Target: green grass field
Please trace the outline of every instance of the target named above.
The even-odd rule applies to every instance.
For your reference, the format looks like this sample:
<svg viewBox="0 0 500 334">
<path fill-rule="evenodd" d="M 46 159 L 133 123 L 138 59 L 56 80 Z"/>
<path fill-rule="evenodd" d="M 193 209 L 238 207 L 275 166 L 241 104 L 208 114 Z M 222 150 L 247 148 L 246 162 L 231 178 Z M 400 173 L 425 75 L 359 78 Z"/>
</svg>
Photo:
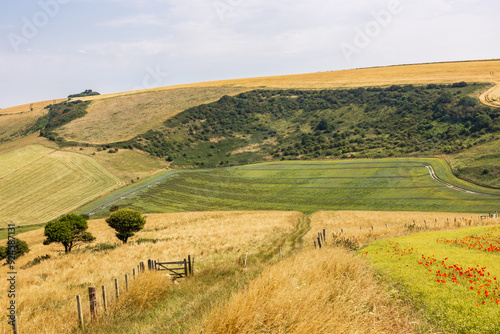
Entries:
<svg viewBox="0 0 500 334">
<path fill-rule="evenodd" d="M 0 214 L 0 228 L 6 227 L 8 223 L 12 222 L 19 226 L 44 223 L 61 215 L 75 209 L 89 201 L 120 186 L 122 182 L 90 157 L 74 153 L 55 151 L 38 145 L 25 147 L 0 156 Z"/>
<path fill-rule="evenodd" d="M 483 213 L 497 210 L 500 205 L 500 191 L 482 188 L 465 182 L 455 178 L 445 161 L 438 159 L 416 159 L 391 159 L 335 161 L 302 161 L 270 163 L 206 170 L 176 170 L 158 174 L 154 177 L 120 190 L 80 209 L 79 213 L 87 213 L 94 217 L 108 216 L 111 204 L 133 208 L 147 213 L 160 212 L 196 211 L 215 210 L 298 210 L 304 212 L 312 212 L 322 210 L 377 210 L 471 212 Z M 454 185 L 478 193 L 468 193 L 455 190 L 431 178 L 427 165 L 432 165 L 439 178 Z"/>
<path fill-rule="evenodd" d="M 477 227 L 444 232 L 422 233 L 404 237 L 376 241 L 361 251 L 383 275 L 396 285 L 424 311 L 426 317 L 440 327 L 447 333 L 500 333 L 500 265 L 498 261 L 500 230 L 499 226 L 488 227 Z"/>
</svg>

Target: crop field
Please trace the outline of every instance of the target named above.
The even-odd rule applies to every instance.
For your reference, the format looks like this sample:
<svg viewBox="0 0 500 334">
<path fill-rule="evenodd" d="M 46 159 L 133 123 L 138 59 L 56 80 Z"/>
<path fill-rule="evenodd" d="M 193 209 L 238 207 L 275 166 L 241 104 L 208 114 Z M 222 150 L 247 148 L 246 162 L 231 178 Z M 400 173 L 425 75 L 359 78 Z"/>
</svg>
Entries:
<svg viewBox="0 0 500 334">
<path fill-rule="evenodd" d="M 115 236 L 115 231 L 102 220 L 89 221 L 89 231 L 97 238 L 93 243 L 74 249 L 71 253 L 63 254 L 62 244 L 43 245 L 43 229 L 23 233 L 17 236 L 27 242 L 32 251 L 15 262 L 19 270 L 16 286 L 18 293 L 17 304 L 22 333 L 57 333 L 68 332 L 77 325 L 75 295 L 82 295 L 86 303 L 85 316 L 88 321 L 88 298 L 85 300 L 88 286 L 96 286 L 107 285 L 108 289 L 112 289 L 113 280 L 118 277 L 123 285 L 123 276 L 128 273 L 141 261 L 152 259 L 160 259 L 164 261 L 177 261 L 190 255 L 194 257 L 196 272 L 212 267 L 223 266 L 227 263 L 237 263 L 237 259 L 247 251 L 250 259 L 267 247 L 281 240 L 286 236 L 296 230 L 298 221 L 302 215 L 297 212 L 200 212 L 196 213 L 146 215 L 146 226 L 124 245 Z M 164 274 L 157 273 L 155 285 L 151 291 L 141 291 L 148 296 L 159 296 L 173 284 Z M 139 332 L 143 324 L 137 324 L 125 329 L 134 333 Z M 36 264 L 32 262 L 35 258 L 47 255 L 51 257 Z M 7 298 L 5 293 L 0 300 L 0 306 L 6 309 Z M 4 278 L 7 274 L 8 266 L 0 266 L 0 273 Z M 7 290 L 7 280 L 1 280 L 0 289 Z M 5 322 L 0 321 L 0 333 L 8 328 Z M 110 292 L 108 302 L 112 306 L 116 301 Z M 99 308 L 102 301 L 99 294 Z"/>
<path fill-rule="evenodd" d="M 100 195 L 111 191 L 119 187 L 122 182 L 91 158 L 83 155 L 66 152 L 55 151 L 39 145 L 33 145 L 1 155 L 0 160 L 0 186 L 2 190 L 0 194 L 0 227 L 5 227 L 8 223 L 13 222 L 20 226 L 44 223 L 61 215 L 75 209 Z"/>
<path fill-rule="evenodd" d="M 500 313 L 500 266 L 497 259 L 500 248 L 500 226 L 474 227 L 452 231 L 423 233 L 392 239 L 376 241 L 360 251 L 389 281 L 394 282 L 423 310 L 426 318 L 442 327 L 445 333 L 498 333 L 500 329 L 499 317 Z"/>
<path fill-rule="evenodd" d="M 226 210 L 296 210 L 304 212 L 313 212 L 323 210 L 366 210 L 468 212 L 483 213 L 497 210 L 500 203 L 500 191 L 483 188 L 455 179 L 445 161 L 437 159 L 416 159 L 391 159 L 344 161 L 291 161 L 206 170 L 178 170 L 161 173 L 154 178 L 118 191 L 84 207 L 78 212 L 90 214 L 94 217 L 106 216 L 110 205 L 114 204 L 124 207 L 130 207 L 143 212 L 160 212 Z M 439 179 L 432 179 L 427 165 L 432 166 Z"/>
<path fill-rule="evenodd" d="M 82 118 L 74 120 L 57 131 L 68 140 L 98 144 L 114 142 L 126 140 L 157 126 L 167 119 L 184 110 L 201 104 L 215 101 L 225 95 L 232 95 L 248 90 L 240 87 L 206 87 L 202 88 L 182 88 L 141 93 L 96 100 L 88 107 L 88 114 Z"/>
<path fill-rule="evenodd" d="M 122 96 L 132 93 L 145 92 L 152 92 L 182 88 L 217 87 L 246 87 L 250 89 L 261 88 L 276 88 L 280 89 L 295 88 L 305 88 L 309 89 L 355 87 L 387 86 L 392 85 L 440 83 L 452 83 L 461 81 L 472 82 L 484 82 L 499 83 L 500 60 L 484 60 L 478 61 L 437 63 L 370 68 L 289 75 L 238 79 L 214 81 L 156 88 L 139 91 L 118 93 L 91 97 L 83 99 L 94 100 Z M 490 100 L 497 106 L 498 90 L 492 88 L 488 95 Z"/>
</svg>

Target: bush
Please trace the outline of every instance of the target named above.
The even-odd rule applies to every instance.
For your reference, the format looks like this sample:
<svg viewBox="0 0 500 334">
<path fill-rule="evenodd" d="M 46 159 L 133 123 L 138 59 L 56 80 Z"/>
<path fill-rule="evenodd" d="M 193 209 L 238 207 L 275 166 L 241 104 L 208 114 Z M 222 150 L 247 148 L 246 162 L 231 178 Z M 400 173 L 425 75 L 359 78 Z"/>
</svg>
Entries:
<svg viewBox="0 0 500 334">
<path fill-rule="evenodd" d="M 38 256 L 34 259 L 28 262 L 28 263 L 21 267 L 21 269 L 26 269 L 34 266 L 37 265 L 43 261 L 51 258 L 52 257 L 48 254 L 42 256 Z"/>
</svg>

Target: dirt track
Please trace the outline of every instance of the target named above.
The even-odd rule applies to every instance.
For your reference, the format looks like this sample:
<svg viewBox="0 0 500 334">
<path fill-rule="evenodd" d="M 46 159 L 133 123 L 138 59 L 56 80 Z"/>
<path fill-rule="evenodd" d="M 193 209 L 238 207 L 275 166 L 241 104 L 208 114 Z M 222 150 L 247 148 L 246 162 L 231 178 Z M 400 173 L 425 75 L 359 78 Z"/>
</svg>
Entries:
<svg viewBox="0 0 500 334">
<path fill-rule="evenodd" d="M 481 95 L 479 98 L 482 103 L 493 107 L 500 107 L 500 82 L 498 81 L 497 81 L 495 86 L 491 88 Z M 491 75 L 494 75 L 493 71 Z"/>
</svg>

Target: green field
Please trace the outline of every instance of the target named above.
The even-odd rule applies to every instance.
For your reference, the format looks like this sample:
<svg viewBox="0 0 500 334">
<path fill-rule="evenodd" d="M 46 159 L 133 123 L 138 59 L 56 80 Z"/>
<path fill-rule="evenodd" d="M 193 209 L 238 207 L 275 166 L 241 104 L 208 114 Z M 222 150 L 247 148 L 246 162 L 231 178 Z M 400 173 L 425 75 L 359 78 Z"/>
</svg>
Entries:
<svg viewBox="0 0 500 334">
<path fill-rule="evenodd" d="M 399 238 L 376 241 L 361 251 L 385 277 L 395 284 L 424 311 L 427 318 L 439 326 L 447 333 L 500 333 L 500 265 L 498 261 L 500 230 L 499 226 L 488 227 L 477 227 L 444 232 L 422 233 Z"/>
<path fill-rule="evenodd" d="M 75 209 L 98 196 L 116 189 L 122 184 L 120 180 L 91 158 L 83 155 L 73 153 L 56 151 L 37 145 L 32 145 L 0 156 L 0 224 L 0 228 L 6 227 L 8 223 L 12 222 L 19 226 L 44 223 L 61 215 Z"/>
<path fill-rule="evenodd" d="M 108 215 L 111 204 L 132 208 L 145 212 L 165 212 L 219 210 L 297 210 L 305 212 L 312 212 L 320 210 L 388 210 L 421 211 L 472 212 L 482 213 L 496 211 L 500 205 L 500 191 L 482 188 L 465 182 L 454 177 L 445 161 L 438 159 L 389 159 L 334 161 L 290 161 L 205 170 L 178 170 L 166 172 L 116 192 L 84 207 L 78 212 L 91 214 L 92 217 L 102 217 Z M 431 165 L 442 182 L 435 181 L 430 175 L 427 165 Z M 476 193 L 468 193 L 450 188 L 445 182 Z"/>
</svg>

